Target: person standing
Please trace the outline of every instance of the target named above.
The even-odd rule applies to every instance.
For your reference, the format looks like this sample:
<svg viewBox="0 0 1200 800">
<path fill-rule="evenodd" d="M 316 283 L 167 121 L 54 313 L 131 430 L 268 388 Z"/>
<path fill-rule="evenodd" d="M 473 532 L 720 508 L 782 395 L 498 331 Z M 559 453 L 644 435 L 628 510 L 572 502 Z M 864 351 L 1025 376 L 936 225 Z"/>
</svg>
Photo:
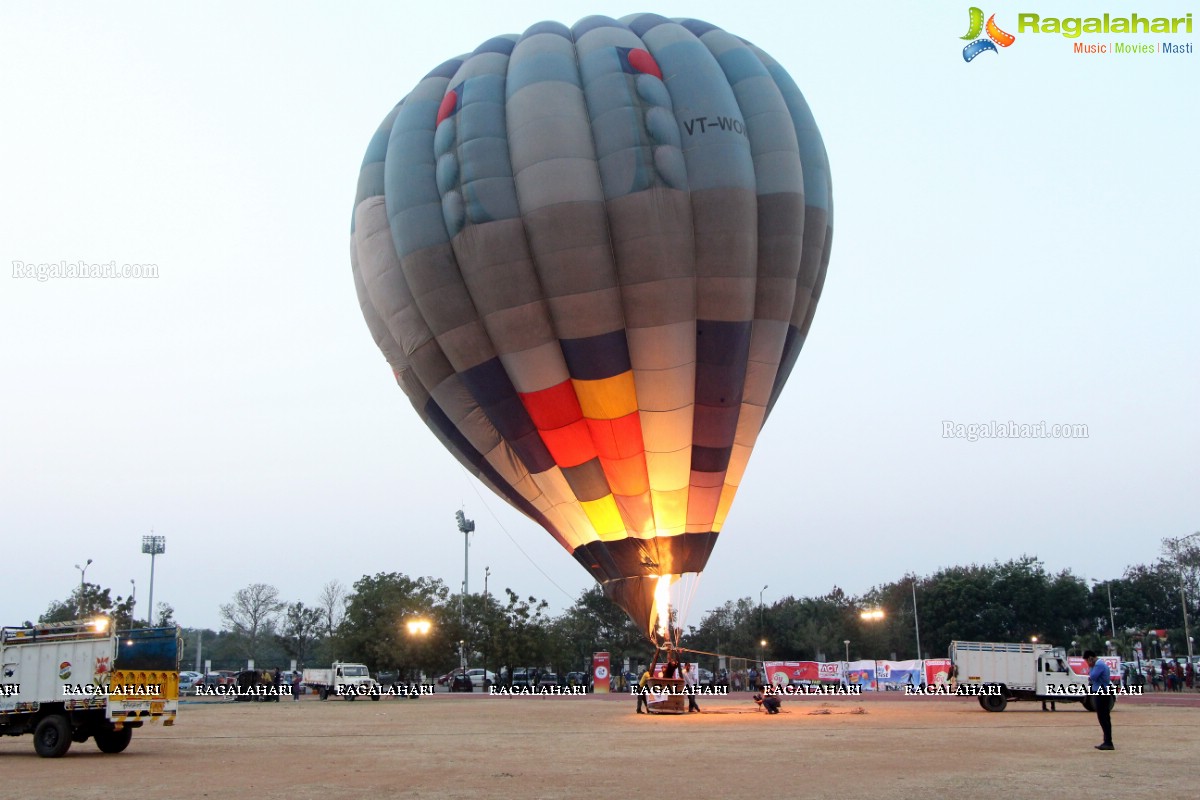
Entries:
<svg viewBox="0 0 1200 800">
<path fill-rule="evenodd" d="M 687 663 L 683 667 L 684 672 L 683 677 L 688 700 L 688 713 L 699 712 L 701 711 L 696 700 L 696 692 L 698 689 L 698 678 L 696 671 L 691 663 Z"/>
<path fill-rule="evenodd" d="M 1099 750 L 1110 751 L 1115 749 L 1112 739 L 1112 732 L 1110 715 L 1114 699 L 1112 694 L 1111 679 L 1110 671 L 1106 662 L 1098 659 L 1094 651 L 1089 650 L 1084 653 L 1084 659 L 1089 668 L 1089 686 L 1091 693 L 1091 699 L 1096 712 L 1098 721 L 1103 733 L 1103 742 L 1095 747 Z"/>
<path fill-rule="evenodd" d="M 650 679 L 650 673 L 648 667 L 643 667 L 641 675 L 638 681 L 636 689 L 637 697 L 637 714 L 648 713 L 648 704 L 646 694 L 648 690 L 648 683 Z"/>
<path fill-rule="evenodd" d="M 672 679 L 676 677 L 680 667 L 680 663 L 676 655 L 672 652 L 668 657 L 668 660 L 664 669 L 663 677 L 667 679 Z"/>
<path fill-rule="evenodd" d="M 291 691 L 294 702 L 298 702 L 300 696 L 302 683 L 301 674 L 300 670 L 295 670 L 292 675 L 291 686 Z"/>
</svg>

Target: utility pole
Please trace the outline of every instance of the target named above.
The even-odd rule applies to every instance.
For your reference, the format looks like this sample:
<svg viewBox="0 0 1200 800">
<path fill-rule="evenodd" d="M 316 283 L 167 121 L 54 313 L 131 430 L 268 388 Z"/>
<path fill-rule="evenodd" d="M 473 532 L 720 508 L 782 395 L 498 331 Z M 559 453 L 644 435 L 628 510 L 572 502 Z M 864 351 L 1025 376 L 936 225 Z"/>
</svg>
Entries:
<svg viewBox="0 0 1200 800">
<path fill-rule="evenodd" d="M 912 580 L 912 591 L 914 607 L 914 621 L 916 638 L 917 654 L 917 661 L 922 660 L 919 630 L 919 621 L 917 609 L 917 602 L 915 588 L 916 575 L 914 573 Z"/>
</svg>

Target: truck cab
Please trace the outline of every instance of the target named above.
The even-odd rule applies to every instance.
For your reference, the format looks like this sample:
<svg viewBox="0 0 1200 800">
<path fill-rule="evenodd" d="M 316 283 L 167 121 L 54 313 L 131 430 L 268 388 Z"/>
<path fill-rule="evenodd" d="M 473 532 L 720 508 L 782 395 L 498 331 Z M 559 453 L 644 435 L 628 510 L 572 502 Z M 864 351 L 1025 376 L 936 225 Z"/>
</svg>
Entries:
<svg viewBox="0 0 1200 800">
<path fill-rule="evenodd" d="M 1088 681 L 1075 673 L 1070 669 L 1060 647 L 1039 654 L 1037 662 L 1037 676 L 1034 689 L 1037 699 L 1052 700 L 1079 699 L 1087 693 Z"/>
</svg>

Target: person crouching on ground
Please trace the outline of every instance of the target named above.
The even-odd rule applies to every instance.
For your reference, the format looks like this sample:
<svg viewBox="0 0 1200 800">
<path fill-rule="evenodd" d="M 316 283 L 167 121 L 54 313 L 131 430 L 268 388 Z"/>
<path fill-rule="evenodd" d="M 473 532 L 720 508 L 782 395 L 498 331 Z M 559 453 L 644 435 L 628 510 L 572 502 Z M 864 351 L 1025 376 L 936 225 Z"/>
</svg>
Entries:
<svg viewBox="0 0 1200 800">
<path fill-rule="evenodd" d="M 778 714 L 782 705 L 782 701 L 778 694 L 771 693 L 768 689 L 763 692 L 754 694 L 754 701 L 770 714 Z"/>
</svg>

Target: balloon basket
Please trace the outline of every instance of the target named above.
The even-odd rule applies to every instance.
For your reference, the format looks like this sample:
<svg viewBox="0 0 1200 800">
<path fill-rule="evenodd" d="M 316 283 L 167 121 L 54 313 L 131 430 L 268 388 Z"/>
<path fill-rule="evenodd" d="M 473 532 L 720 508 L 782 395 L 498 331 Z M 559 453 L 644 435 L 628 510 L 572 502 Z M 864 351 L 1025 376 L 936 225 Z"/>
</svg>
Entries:
<svg viewBox="0 0 1200 800">
<path fill-rule="evenodd" d="M 648 680 L 647 689 L 649 693 L 647 699 L 647 709 L 649 713 L 669 715 L 685 714 L 687 709 L 686 696 L 682 693 L 684 686 L 684 680 L 680 678 L 661 678 L 653 677 Z"/>
</svg>

